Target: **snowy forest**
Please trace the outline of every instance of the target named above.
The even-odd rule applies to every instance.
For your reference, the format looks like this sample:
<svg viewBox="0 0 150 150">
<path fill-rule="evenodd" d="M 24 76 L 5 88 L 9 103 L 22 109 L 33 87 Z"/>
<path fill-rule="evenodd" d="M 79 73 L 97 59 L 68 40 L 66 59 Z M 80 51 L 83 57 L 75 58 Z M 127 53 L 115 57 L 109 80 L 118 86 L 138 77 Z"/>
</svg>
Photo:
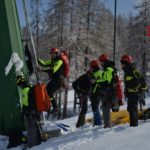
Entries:
<svg viewBox="0 0 150 150">
<path fill-rule="evenodd" d="M 71 72 L 71 76 L 80 74 L 82 71 L 86 70 L 90 61 L 98 56 L 102 53 L 107 53 L 113 60 L 114 34 L 114 16 L 112 12 L 105 7 L 105 1 L 99 0 L 50 0 L 52 1 L 44 0 L 31 0 L 28 4 L 28 11 L 31 23 L 34 40 L 37 52 L 39 57 L 46 58 L 48 53 L 48 49 L 52 47 L 57 47 L 68 50 L 70 56 Z M 150 1 L 148 0 L 144 1 L 133 8 L 137 9 L 139 13 L 135 16 L 132 15 L 132 13 L 128 16 L 118 14 L 116 20 L 116 46 L 115 61 L 119 69 L 120 66 L 119 61 L 122 54 L 127 53 L 133 56 L 133 57 L 138 64 L 139 69 L 145 67 L 145 57 L 148 57 L 149 45 L 149 38 L 146 37 L 146 28 L 150 23 Z M 23 28 L 23 34 L 25 39 L 29 39 L 28 35 L 26 28 Z"/>
<path fill-rule="evenodd" d="M 100 0 L 46 0 L 30 0 L 27 4 L 27 13 L 28 13 L 34 39 L 35 47 L 38 57 L 44 59 L 49 59 L 49 49 L 53 47 L 57 47 L 68 51 L 70 60 L 70 72 L 69 85 L 80 75 L 86 70 L 88 70 L 90 61 L 97 58 L 101 53 L 107 53 L 109 57 L 113 60 L 115 58 L 116 65 L 119 72 L 121 71 L 120 60 L 121 56 L 126 53 L 131 55 L 134 59 L 134 61 L 137 66 L 139 70 L 140 69 L 149 83 L 150 78 L 149 77 L 150 65 L 147 60 L 150 59 L 150 53 L 149 30 L 148 26 L 150 25 L 150 0 L 144 0 L 135 6 L 134 5 L 134 9 L 138 10 L 138 14 L 133 16 L 131 12 L 128 16 L 117 14 L 116 18 L 114 18 L 114 14 L 104 6 L 106 1 Z M 28 28 L 26 22 L 26 26 L 22 28 L 23 39 L 27 40 L 30 46 L 30 50 L 32 54 L 32 47 L 30 43 L 30 36 Z M 45 75 L 41 74 L 42 80 L 46 80 Z M 32 60 L 34 63 L 34 55 Z M 67 102 L 67 96 L 65 96 Z"/>
<path fill-rule="evenodd" d="M 112 10 L 108 5 L 109 0 L 20 0 L 8 1 L 2 0 L 0 9 L 3 13 L 0 16 L 1 33 L 7 29 L 6 35 L 0 33 L 2 54 L 0 70 L 3 70 L 2 79 L 2 85 L 6 84 L 1 93 L 1 100 L 4 99 L 3 95 L 7 92 L 5 101 L 1 101 L 0 116 L 0 130 L 4 131 L 0 136 L 0 150 L 11 148 L 15 150 L 24 150 L 28 148 L 42 150 L 92 150 L 100 149 L 105 150 L 149 150 L 150 145 L 149 140 L 150 136 L 149 132 L 150 124 L 150 0 L 135 0 L 132 10 L 136 10 L 136 14 L 132 11 L 125 14 L 119 12 L 118 4 L 120 0 L 112 0 Z M 61 51 L 67 52 L 69 72 L 69 76 L 64 76 L 65 64 L 61 57 Z M 60 73 L 55 78 L 59 77 L 59 87 L 53 92 L 58 82 L 53 82 L 54 74 L 59 70 L 54 68 L 54 65 L 59 68 Z M 105 61 L 99 60 L 103 53 L 107 57 Z M 9 62 L 5 59 L 12 53 Z M 84 75 L 80 81 L 75 83 L 80 76 Z M 96 63 L 92 67 L 91 63 L 92 61 Z M 126 55 L 128 60 L 122 59 Z M 129 66 L 132 70 L 127 70 Z M 54 86 L 49 87 L 49 83 Z M 15 71 L 10 69 L 14 67 Z M 130 0 L 127 2 L 131 5 Z M 56 58 L 60 58 L 55 62 Z"/>
</svg>

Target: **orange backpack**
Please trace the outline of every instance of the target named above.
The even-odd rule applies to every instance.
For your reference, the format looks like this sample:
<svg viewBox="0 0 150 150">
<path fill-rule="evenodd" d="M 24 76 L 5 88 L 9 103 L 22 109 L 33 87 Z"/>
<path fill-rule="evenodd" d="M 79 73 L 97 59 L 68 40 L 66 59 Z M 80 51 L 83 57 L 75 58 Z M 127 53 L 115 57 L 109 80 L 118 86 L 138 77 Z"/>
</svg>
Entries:
<svg viewBox="0 0 150 150">
<path fill-rule="evenodd" d="M 46 88 L 46 84 L 42 83 L 40 84 L 38 84 L 34 86 L 35 101 L 36 108 L 38 112 L 47 111 L 49 110 L 51 106 L 50 99 L 50 98 L 47 92 Z"/>
<path fill-rule="evenodd" d="M 67 52 L 64 50 L 65 51 L 61 51 L 60 55 L 60 59 L 63 61 L 64 65 L 64 73 L 63 73 L 66 79 L 67 77 L 68 79 L 70 69 L 69 66 L 69 60 Z"/>
</svg>

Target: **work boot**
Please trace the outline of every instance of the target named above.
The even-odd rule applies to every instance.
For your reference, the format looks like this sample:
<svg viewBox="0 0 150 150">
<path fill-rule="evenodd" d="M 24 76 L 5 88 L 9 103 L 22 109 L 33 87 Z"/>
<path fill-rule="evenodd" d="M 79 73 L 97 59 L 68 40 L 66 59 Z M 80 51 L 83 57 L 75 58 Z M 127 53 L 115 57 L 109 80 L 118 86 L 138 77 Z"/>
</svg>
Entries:
<svg viewBox="0 0 150 150">
<path fill-rule="evenodd" d="M 130 120 L 130 127 L 134 127 L 138 126 L 138 112 L 134 111 L 136 112 L 132 111 L 131 111 L 129 112 Z"/>
<path fill-rule="evenodd" d="M 85 123 L 85 115 L 81 114 L 80 114 L 78 118 L 78 120 L 76 124 L 76 128 L 83 126 Z"/>
</svg>

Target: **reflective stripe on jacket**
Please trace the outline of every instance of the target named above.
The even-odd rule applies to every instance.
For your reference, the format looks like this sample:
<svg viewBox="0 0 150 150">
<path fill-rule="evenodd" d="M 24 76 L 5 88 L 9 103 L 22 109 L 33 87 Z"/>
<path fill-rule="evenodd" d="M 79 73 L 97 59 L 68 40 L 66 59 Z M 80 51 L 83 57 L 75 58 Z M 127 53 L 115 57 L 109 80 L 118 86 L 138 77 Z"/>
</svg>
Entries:
<svg viewBox="0 0 150 150">
<path fill-rule="evenodd" d="M 101 81 L 103 72 L 102 70 L 97 70 L 99 71 L 93 72 L 93 76 L 96 81 L 96 82 Z"/>
<path fill-rule="evenodd" d="M 52 71 L 53 74 L 57 72 L 62 65 L 63 63 L 63 61 L 59 59 L 55 61 L 55 60 L 50 61 L 52 60 L 42 60 L 40 59 L 38 60 L 40 64 L 44 67 L 49 67 L 53 70 Z M 46 70 L 46 69 L 45 68 L 45 70 Z"/>
<path fill-rule="evenodd" d="M 106 67 L 108 68 L 103 72 L 103 74 L 101 82 L 103 82 L 108 81 L 106 82 L 111 83 L 113 77 L 113 73 L 114 69 L 110 67 Z"/>
<path fill-rule="evenodd" d="M 114 69 L 110 67 L 108 67 L 103 71 L 101 71 L 101 74 L 99 76 L 100 78 L 96 80 L 96 82 L 93 92 L 94 94 L 96 92 L 97 88 L 105 88 L 103 87 L 107 88 L 111 82 L 113 78 L 113 73 Z"/>
<path fill-rule="evenodd" d="M 131 66 L 126 72 L 125 70 L 125 78 L 124 76 L 125 83 L 125 87 L 127 92 L 132 93 L 136 93 L 141 91 L 142 90 L 147 90 L 147 86 L 145 81 L 142 75 L 138 70 Z"/>
<path fill-rule="evenodd" d="M 97 70 L 99 71 L 93 72 L 93 77 L 95 81 L 95 84 L 94 84 L 92 92 L 95 93 L 96 89 L 100 86 L 99 85 L 98 83 L 102 80 L 102 76 L 103 72 L 102 70 Z"/>
</svg>

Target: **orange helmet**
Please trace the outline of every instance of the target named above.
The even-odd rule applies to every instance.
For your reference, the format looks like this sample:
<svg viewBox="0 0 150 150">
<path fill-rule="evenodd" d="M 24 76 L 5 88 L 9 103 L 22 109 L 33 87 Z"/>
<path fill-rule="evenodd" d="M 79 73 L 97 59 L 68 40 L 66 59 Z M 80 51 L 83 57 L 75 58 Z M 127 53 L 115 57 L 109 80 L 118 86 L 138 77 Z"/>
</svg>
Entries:
<svg viewBox="0 0 150 150">
<path fill-rule="evenodd" d="M 99 61 L 102 62 L 109 60 L 109 57 L 105 54 L 103 54 L 99 56 Z"/>
<path fill-rule="evenodd" d="M 123 55 L 120 61 L 122 62 L 120 63 L 127 63 L 131 64 L 133 61 L 132 57 L 130 55 L 124 54 L 126 55 Z"/>
<path fill-rule="evenodd" d="M 90 67 L 93 67 L 91 68 L 95 67 L 99 67 L 99 63 L 98 60 L 92 60 L 90 64 Z"/>
<path fill-rule="evenodd" d="M 59 49 L 58 51 L 58 48 L 51 48 L 50 51 L 50 53 L 58 53 Z"/>
</svg>

